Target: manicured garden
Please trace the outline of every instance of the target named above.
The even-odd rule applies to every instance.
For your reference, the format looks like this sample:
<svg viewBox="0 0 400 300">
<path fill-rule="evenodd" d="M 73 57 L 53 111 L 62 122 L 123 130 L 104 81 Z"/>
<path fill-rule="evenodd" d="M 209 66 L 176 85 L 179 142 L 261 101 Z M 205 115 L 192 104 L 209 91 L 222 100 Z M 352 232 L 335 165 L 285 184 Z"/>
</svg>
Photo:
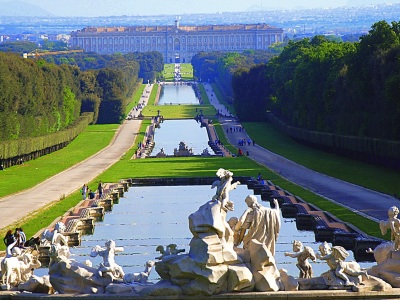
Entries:
<svg viewBox="0 0 400 300">
<path fill-rule="evenodd" d="M 175 177 L 193 177 L 214 176 L 217 168 L 225 168 L 233 171 L 236 176 L 255 176 L 260 172 L 267 179 L 285 189 L 322 209 L 330 212 L 342 220 L 353 224 L 371 235 L 380 236 L 379 226 L 374 222 L 316 195 L 284 179 L 274 172 L 244 156 L 232 158 L 222 157 L 186 157 L 151 159 L 131 159 L 136 149 L 136 143 L 143 140 L 146 127 L 150 124 L 150 120 L 144 120 L 138 136 L 131 149 L 115 164 L 88 184 L 94 190 L 99 181 L 106 182 L 117 182 L 121 179 L 130 178 Z M 271 150 L 312 168 L 318 168 L 321 172 L 350 181 L 357 179 L 358 184 L 374 189 L 400 194 L 399 187 L 395 184 L 399 182 L 399 175 L 395 172 L 360 163 L 347 160 L 300 145 L 281 134 L 268 123 L 244 123 L 246 130 L 257 143 Z M 53 175 L 86 158 L 106 146 L 111 140 L 119 125 L 92 125 L 66 148 L 52 154 L 0 172 L 0 180 L 2 184 L 0 196 L 8 195 L 32 187 Z M 78 191 L 51 205 L 44 208 L 11 227 L 23 227 L 28 237 L 33 235 L 42 228 L 46 227 L 56 219 L 81 201 L 81 197 Z M 142 113 L 146 116 L 155 116 L 159 110 L 164 117 L 169 119 L 186 118 L 193 118 L 197 113 L 195 108 L 202 109 L 205 115 L 215 115 L 215 110 L 211 105 L 199 106 L 188 106 L 184 105 L 153 107 L 154 88 L 148 105 Z M 220 139 L 233 153 L 236 148 L 229 144 L 217 119 L 212 119 Z M 375 172 L 381 172 L 378 177 Z"/>
</svg>

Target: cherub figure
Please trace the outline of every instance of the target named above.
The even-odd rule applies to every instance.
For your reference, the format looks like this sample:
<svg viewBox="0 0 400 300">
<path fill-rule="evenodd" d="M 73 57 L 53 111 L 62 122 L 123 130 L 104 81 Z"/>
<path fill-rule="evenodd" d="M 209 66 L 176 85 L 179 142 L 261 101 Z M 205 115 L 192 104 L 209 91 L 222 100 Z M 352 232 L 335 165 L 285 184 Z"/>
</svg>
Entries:
<svg viewBox="0 0 400 300">
<path fill-rule="evenodd" d="M 166 256 L 171 255 L 176 255 L 182 252 L 185 252 L 185 249 L 177 249 L 177 245 L 175 244 L 170 244 L 165 247 L 161 245 L 157 246 L 156 250 L 158 253 L 159 251 L 161 255 L 158 257 L 156 257 L 156 259 L 161 260 Z"/>
<path fill-rule="evenodd" d="M 294 240 L 292 246 L 293 244 L 293 251 L 294 253 L 285 252 L 284 255 L 287 256 L 294 258 L 297 258 L 297 263 L 296 265 L 300 271 L 299 278 L 312 278 L 313 276 L 313 272 L 312 267 L 308 260 L 309 259 L 310 259 L 315 262 L 316 258 L 316 257 L 314 252 L 312 248 L 308 246 L 303 247 L 303 245 L 300 241 Z"/>
<path fill-rule="evenodd" d="M 220 168 L 216 173 L 216 174 L 220 179 L 213 182 L 211 188 L 213 188 L 217 187 L 216 193 L 213 197 L 212 200 L 221 202 L 221 208 L 233 211 L 233 204 L 234 203 L 229 200 L 229 192 L 237 187 L 240 183 L 239 181 L 236 182 L 232 184 L 233 177 L 233 173 L 228 170 L 227 170 Z"/>
<path fill-rule="evenodd" d="M 400 249 L 400 221 L 397 217 L 399 213 L 399 208 L 395 206 L 392 206 L 388 211 L 388 219 L 385 221 L 380 221 L 379 225 L 382 235 L 386 234 L 388 229 L 392 230 L 391 231 L 391 241 L 393 241 L 394 245 L 394 250 L 397 251 Z"/>
<path fill-rule="evenodd" d="M 325 260 L 330 268 L 338 278 L 343 280 L 345 286 L 352 285 L 347 275 L 357 277 L 363 274 L 368 280 L 369 276 L 366 271 L 361 270 L 359 264 L 355 262 L 345 262 L 345 259 L 350 255 L 343 247 L 339 246 L 334 246 L 331 248 L 328 243 L 325 242 L 319 246 L 319 250 L 321 254 L 317 254 L 317 259 Z"/>
<path fill-rule="evenodd" d="M 155 264 L 155 262 L 150 260 L 146 262 L 144 271 L 142 272 L 132 273 L 124 275 L 124 277 L 123 278 L 125 283 L 130 283 L 137 282 L 143 284 L 147 283 L 151 271 Z"/>
<path fill-rule="evenodd" d="M 124 251 L 123 247 L 116 247 L 115 241 L 111 240 L 107 240 L 105 244 L 106 248 L 102 248 L 98 245 L 93 248 L 90 256 L 94 257 L 99 256 L 103 257 L 103 263 L 101 263 L 98 269 L 98 273 L 101 278 L 104 273 L 110 273 L 113 278 L 123 279 L 124 275 L 125 275 L 122 267 L 115 263 L 115 253 Z"/>
</svg>

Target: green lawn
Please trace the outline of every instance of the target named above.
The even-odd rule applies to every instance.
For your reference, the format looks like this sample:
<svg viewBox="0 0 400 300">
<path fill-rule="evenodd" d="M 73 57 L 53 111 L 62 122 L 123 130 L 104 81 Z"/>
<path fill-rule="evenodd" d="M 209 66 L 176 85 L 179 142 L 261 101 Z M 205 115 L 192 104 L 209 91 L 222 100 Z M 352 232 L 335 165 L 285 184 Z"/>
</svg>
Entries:
<svg viewBox="0 0 400 300">
<path fill-rule="evenodd" d="M 143 92 L 146 86 L 145 84 L 142 84 L 134 94 L 132 98 L 129 102 L 127 106 L 126 107 L 125 111 L 125 115 L 129 115 L 128 114 L 139 102 L 141 98 Z"/>
<path fill-rule="evenodd" d="M 224 105 L 228 107 L 229 111 L 234 115 L 236 115 L 236 111 L 233 105 L 229 103 L 228 102 L 224 97 L 222 92 L 220 90 L 217 84 L 213 83 L 211 85 L 215 94 L 215 95 L 218 99 L 219 102 Z"/>
<path fill-rule="evenodd" d="M 30 188 L 64 170 L 96 153 L 108 145 L 115 134 L 118 127 L 117 123 L 110 125 L 91 125 L 87 127 L 85 131 L 72 141 L 69 145 L 62 149 L 34 160 L 28 161 L 21 165 L 18 165 L 8 168 L 4 171 L 0 172 L 0 183 L 1 181 L 0 197 L 8 195 Z"/>
<path fill-rule="evenodd" d="M 203 84 L 199 83 L 198 85 L 200 92 L 201 98 L 204 105 L 209 105 L 210 103 L 210 101 L 208 97 L 205 89 Z"/>
<path fill-rule="evenodd" d="M 156 116 L 160 110 L 160 114 L 166 119 L 176 119 L 195 118 L 198 113 L 202 110 L 204 116 L 213 116 L 217 113 L 214 107 L 210 105 L 161 105 L 157 106 L 147 106 L 143 109 L 142 114 L 146 117 Z"/>
<path fill-rule="evenodd" d="M 283 134 L 270 123 L 243 123 L 243 125 L 249 135 L 255 138 L 256 143 L 291 160 L 295 161 L 313 170 L 362 186 L 391 195 L 395 194 L 400 196 L 400 172 L 394 170 L 360 162 L 349 159 L 336 155 L 314 149 L 300 144 Z"/>
<path fill-rule="evenodd" d="M 180 64 L 181 68 L 181 72 L 182 80 L 185 81 L 189 81 L 193 80 L 193 68 L 191 64 L 189 63 L 182 63 Z M 173 64 L 166 64 L 164 65 L 164 69 L 162 73 L 163 76 L 165 81 L 174 81 L 174 70 L 175 64 L 171 63 Z"/>
</svg>

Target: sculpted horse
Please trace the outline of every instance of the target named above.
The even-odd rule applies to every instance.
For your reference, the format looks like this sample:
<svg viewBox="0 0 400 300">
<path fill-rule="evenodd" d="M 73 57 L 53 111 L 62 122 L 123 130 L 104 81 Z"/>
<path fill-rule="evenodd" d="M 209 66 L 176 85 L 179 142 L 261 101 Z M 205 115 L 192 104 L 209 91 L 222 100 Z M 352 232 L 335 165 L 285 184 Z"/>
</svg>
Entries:
<svg viewBox="0 0 400 300">
<path fill-rule="evenodd" d="M 6 285 L 7 290 L 9 290 L 11 285 L 17 285 L 21 282 L 27 281 L 32 275 L 32 269 L 38 268 L 42 265 L 38 259 L 38 257 L 30 253 L 26 252 L 19 256 L 7 257 L 2 260 L 0 266 L 1 264 L 2 281 L 4 285 Z"/>
</svg>

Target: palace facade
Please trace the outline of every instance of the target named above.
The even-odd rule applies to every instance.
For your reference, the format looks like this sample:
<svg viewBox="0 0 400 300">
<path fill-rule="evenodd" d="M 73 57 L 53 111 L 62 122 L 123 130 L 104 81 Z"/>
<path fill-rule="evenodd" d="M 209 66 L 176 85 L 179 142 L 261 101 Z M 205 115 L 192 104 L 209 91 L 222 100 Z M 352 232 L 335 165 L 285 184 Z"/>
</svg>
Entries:
<svg viewBox="0 0 400 300">
<path fill-rule="evenodd" d="M 283 41 L 283 29 L 263 24 L 216 25 L 192 26 L 180 26 L 179 22 L 175 21 L 175 26 L 141 26 L 119 27 L 87 27 L 81 30 L 72 32 L 70 42 L 71 46 L 75 48 L 80 48 L 87 52 L 91 51 L 103 54 L 138 52 L 157 51 L 163 54 L 165 63 L 182 62 L 190 62 L 192 57 L 197 53 L 202 51 L 209 52 L 213 51 L 230 52 L 239 52 L 250 49 L 257 50 L 267 50 L 269 46 L 275 43 Z"/>
</svg>

